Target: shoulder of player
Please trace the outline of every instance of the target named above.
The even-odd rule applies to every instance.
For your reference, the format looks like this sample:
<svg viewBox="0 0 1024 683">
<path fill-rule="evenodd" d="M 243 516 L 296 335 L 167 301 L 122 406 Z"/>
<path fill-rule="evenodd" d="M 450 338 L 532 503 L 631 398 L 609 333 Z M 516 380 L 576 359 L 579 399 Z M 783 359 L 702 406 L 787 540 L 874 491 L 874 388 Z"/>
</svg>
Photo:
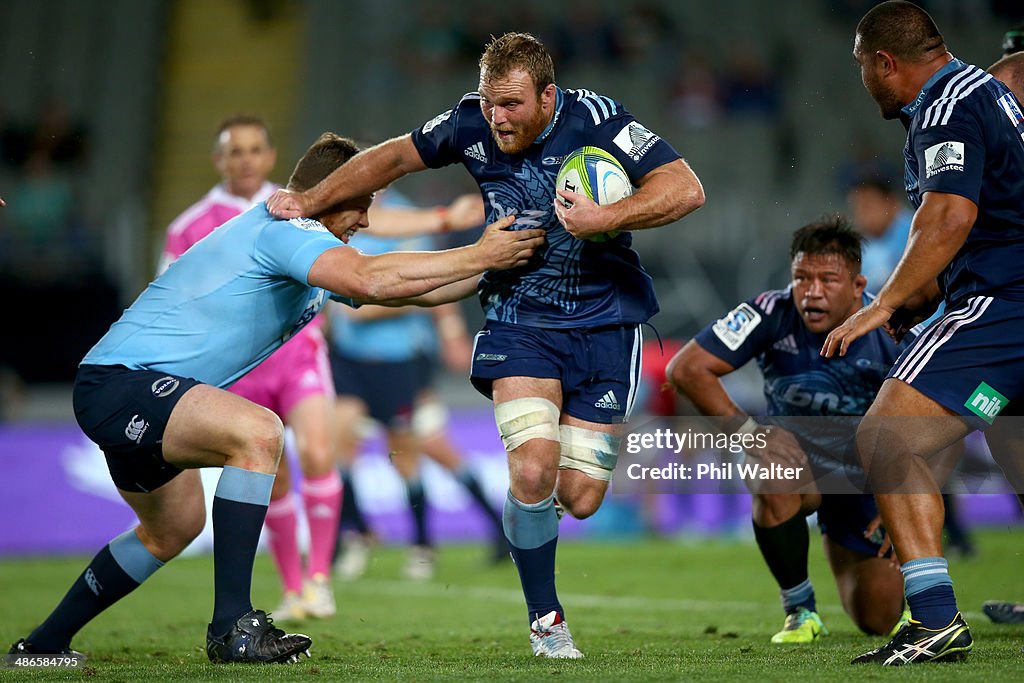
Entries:
<svg viewBox="0 0 1024 683">
<path fill-rule="evenodd" d="M 587 89 L 568 89 L 563 91 L 565 100 L 563 106 L 565 116 L 580 118 L 591 125 L 598 126 L 609 120 L 628 113 L 625 107 L 619 102 L 611 98 Z"/>
<path fill-rule="evenodd" d="M 767 316 L 780 316 L 791 310 L 795 312 L 795 307 L 791 288 L 789 287 L 779 290 L 768 290 L 760 294 L 752 299 L 752 303 L 763 313 Z"/>
<path fill-rule="evenodd" d="M 977 66 L 965 64 L 963 68 L 954 71 L 931 87 L 918 110 L 918 125 L 922 130 L 941 125 L 946 125 L 955 120 L 974 114 L 975 104 L 989 99 L 984 86 L 994 82 L 992 75 Z"/>
</svg>

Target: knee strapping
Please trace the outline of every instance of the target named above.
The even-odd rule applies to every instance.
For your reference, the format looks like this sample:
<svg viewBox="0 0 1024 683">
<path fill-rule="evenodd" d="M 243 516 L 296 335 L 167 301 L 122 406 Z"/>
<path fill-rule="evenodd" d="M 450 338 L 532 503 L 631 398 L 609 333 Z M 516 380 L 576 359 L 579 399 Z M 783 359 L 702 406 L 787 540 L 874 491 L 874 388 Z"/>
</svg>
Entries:
<svg viewBox="0 0 1024 683">
<path fill-rule="evenodd" d="M 561 448 L 560 469 L 572 469 L 581 471 L 590 478 L 602 481 L 610 481 L 616 466 L 621 438 L 610 433 L 597 431 L 571 425 L 560 425 L 559 430 Z"/>
<path fill-rule="evenodd" d="M 495 405 L 494 410 L 497 426 L 506 450 L 510 452 L 532 439 L 545 439 L 558 442 L 560 411 L 552 401 L 538 397 L 525 397 L 501 403 Z"/>
</svg>

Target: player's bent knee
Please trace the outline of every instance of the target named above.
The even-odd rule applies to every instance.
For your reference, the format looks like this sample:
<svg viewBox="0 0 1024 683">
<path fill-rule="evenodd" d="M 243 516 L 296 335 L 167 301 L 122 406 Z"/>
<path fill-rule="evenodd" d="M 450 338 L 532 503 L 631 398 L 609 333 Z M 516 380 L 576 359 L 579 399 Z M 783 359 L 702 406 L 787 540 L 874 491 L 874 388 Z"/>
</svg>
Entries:
<svg viewBox="0 0 1024 683">
<path fill-rule="evenodd" d="M 571 469 L 580 471 L 590 478 L 606 482 L 611 480 L 617 461 L 621 438 L 613 434 L 592 430 L 572 425 L 560 425 L 559 432 L 561 447 L 560 469 Z"/>
<path fill-rule="evenodd" d="M 543 439 L 559 442 L 559 428 L 560 410 L 552 401 L 537 397 L 525 397 L 496 404 L 494 410 L 497 426 L 506 451 L 510 453 L 532 439 Z"/>
<path fill-rule="evenodd" d="M 595 514 L 600 507 L 603 501 L 603 491 L 597 491 L 587 490 L 583 493 L 564 498 L 559 497 L 559 501 L 566 513 L 576 519 L 583 520 Z"/>
<path fill-rule="evenodd" d="M 284 426 L 280 418 L 276 414 L 269 410 L 262 408 L 251 413 L 244 422 L 244 452 L 239 454 L 235 464 L 246 469 L 256 469 L 262 471 L 272 472 L 276 471 L 278 461 L 283 450 L 284 440 Z"/>
</svg>

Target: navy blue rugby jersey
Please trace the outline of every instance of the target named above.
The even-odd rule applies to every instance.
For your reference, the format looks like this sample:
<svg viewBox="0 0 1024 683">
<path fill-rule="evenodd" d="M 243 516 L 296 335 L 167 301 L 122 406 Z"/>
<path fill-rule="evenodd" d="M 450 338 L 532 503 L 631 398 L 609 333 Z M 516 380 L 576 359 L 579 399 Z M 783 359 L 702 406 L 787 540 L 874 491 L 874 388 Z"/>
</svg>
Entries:
<svg viewBox="0 0 1024 683">
<path fill-rule="evenodd" d="M 819 354 L 827 335 L 810 332 L 797 311 L 790 286 L 783 290 L 767 291 L 741 304 L 721 319 L 706 327 L 694 337 L 696 342 L 708 352 L 738 369 L 754 358 L 762 372 L 769 416 L 844 418 L 835 420 L 798 420 L 790 424 L 779 420 L 772 420 L 795 432 L 803 444 L 829 459 L 854 459 L 852 448 L 856 421 L 847 419 L 864 415 L 903 348 L 912 341 L 910 333 L 899 347 L 882 329 L 877 329 L 853 342 L 845 356 L 826 359 Z M 868 304 L 872 297 L 865 295 L 863 303 Z"/>
<path fill-rule="evenodd" d="M 620 103 L 586 90 L 557 90 L 554 119 L 529 149 L 515 156 L 501 152 L 480 109 L 480 93 L 467 93 L 452 110 L 446 111 L 412 132 L 412 140 L 427 167 L 436 168 L 461 162 L 478 183 L 485 202 L 488 224 L 511 213 L 517 216 L 514 228 L 545 228 L 547 245 L 527 266 L 515 270 L 485 273 L 478 292 L 487 318 L 501 322 L 551 328 L 576 328 L 645 322 L 659 310 L 650 277 L 642 267 L 628 231 L 602 244 L 573 238 L 558 221 L 554 213 L 555 179 L 563 159 L 581 146 L 595 146 L 610 152 L 623 166 L 634 183 L 653 169 L 681 158 L 676 149 L 639 123 Z"/>
<path fill-rule="evenodd" d="M 920 207 L 925 192 L 939 192 L 959 195 L 971 200 L 979 207 L 977 219 L 963 246 L 940 276 L 939 282 L 947 302 L 955 303 L 972 295 L 989 295 L 1009 300 L 1024 301 L 1024 117 L 1019 103 L 1005 85 L 978 67 L 954 59 L 932 76 L 912 103 L 902 109 L 901 119 L 908 131 L 904 152 L 906 189 L 913 206 Z"/>
</svg>

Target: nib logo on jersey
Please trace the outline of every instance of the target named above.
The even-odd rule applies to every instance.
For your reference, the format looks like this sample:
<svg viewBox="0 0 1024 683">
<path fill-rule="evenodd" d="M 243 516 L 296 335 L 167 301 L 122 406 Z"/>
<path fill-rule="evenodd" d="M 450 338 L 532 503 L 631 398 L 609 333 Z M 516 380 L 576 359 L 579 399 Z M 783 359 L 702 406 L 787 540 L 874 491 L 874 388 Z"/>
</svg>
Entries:
<svg viewBox="0 0 1024 683">
<path fill-rule="evenodd" d="M 621 409 L 620 403 L 612 390 L 609 390 L 602 398 L 594 403 L 595 407 L 606 409 L 617 410 Z"/>
<path fill-rule="evenodd" d="M 487 163 L 488 159 L 482 142 L 478 141 L 478 142 L 465 149 L 463 153 L 467 156 L 483 163 Z"/>
<path fill-rule="evenodd" d="M 942 172 L 951 170 L 964 171 L 964 157 L 965 151 L 963 142 L 950 141 L 937 144 L 925 150 L 926 174 L 928 178 Z"/>
</svg>

